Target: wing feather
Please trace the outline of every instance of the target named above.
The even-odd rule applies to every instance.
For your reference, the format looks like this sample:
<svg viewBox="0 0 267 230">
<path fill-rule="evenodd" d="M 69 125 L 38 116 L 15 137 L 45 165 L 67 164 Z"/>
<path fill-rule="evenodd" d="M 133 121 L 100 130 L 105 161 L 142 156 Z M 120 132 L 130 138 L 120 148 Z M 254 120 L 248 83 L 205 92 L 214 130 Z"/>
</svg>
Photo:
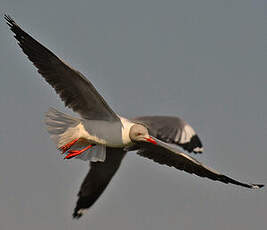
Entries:
<svg viewBox="0 0 267 230">
<path fill-rule="evenodd" d="M 181 147 L 189 152 L 200 153 L 204 150 L 201 142 L 198 136 L 192 127 L 186 122 L 179 117 L 163 116 L 145 116 L 141 117 L 137 117 L 132 120 L 144 124 L 148 129 L 150 134 L 165 142 L 175 144 Z"/>
<path fill-rule="evenodd" d="M 229 183 L 245 187 L 254 189 L 259 188 L 265 186 L 260 184 L 248 184 L 240 182 L 222 174 L 206 166 L 195 159 L 191 157 L 186 154 L 179 151 L 178 149 L 155 138 L 158 144 L 156 145 L 149 143 L 142 142 L 137 144 L 140 148 L 137 154 L 150 159 L 160 164 L 166 165 L 193 174 L 197 175 L 201 177 L 205 177 L 210 179 L 220 181 L 227 184 Z"/>
<path fill-rule="evenodd" d="M 5 15 L 5 19 L 10 28 L 14 33 L 19 45 L 32 63 L 37 67 L 38 71 L 43 77 L 55 90 L 67 107 L 80 114 L 83 118 L 112 121 L 119 121 L 118 117 L 112 110 L 90 82 L 79 72 L 67 65 L 49 50 L 20 28 L 10 16 Z"/>
<path fill-rule="evenodd" d="M 73 214 L 73 218 L 80 218 L 85 210 L 89 209 L 95 202 L 103 192 L 118 169 L 126 153 L 123 149 L 117 148 L 107 148 L 106 153 L 106 158 L 104 162 L 91 162 L 90 169 L 81 186 L 80 190 L 78 194 L 78 200 Z"/>
</svg>

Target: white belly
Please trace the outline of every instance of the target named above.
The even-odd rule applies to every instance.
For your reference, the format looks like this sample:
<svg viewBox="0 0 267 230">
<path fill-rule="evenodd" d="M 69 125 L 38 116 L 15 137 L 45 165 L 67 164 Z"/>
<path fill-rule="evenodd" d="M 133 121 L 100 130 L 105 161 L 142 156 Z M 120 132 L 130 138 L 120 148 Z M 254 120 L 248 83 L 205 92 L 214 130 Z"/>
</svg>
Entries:
<svg viewBox="0 0 267 230">
<path fill-rule="evenodd" d="M 82 138 L 88 141 L 88 143 L 94 143 L 104 145 L 110 147 L 124 147 L 133 144 L 129 136 L 130 128 L 135 124 L 125 118 L 121 117 L 120 116 L 121 124 L 118 123 L 115 125 L 109 122 L 103 121 L 86 121 L 86 123 L 80 123 L 76 126 L 67 129 L 65 133 L 63 133 L 60 139 L 65 143 L 67 139 L 69 140 L 77 138 Z M 63 145 L 60 142 L 59 145 Z"/>
</svg>

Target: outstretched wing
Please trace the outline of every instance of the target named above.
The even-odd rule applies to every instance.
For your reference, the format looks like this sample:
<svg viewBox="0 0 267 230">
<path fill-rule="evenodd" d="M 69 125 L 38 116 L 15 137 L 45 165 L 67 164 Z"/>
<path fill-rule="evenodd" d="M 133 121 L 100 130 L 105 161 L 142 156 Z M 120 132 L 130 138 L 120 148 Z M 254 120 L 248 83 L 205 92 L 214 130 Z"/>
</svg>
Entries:
<svg viewBox="0 0 267 230">
<path fill-rule="evenodd" d="M 198 136 L 192 127 L 188 123 L 181 119 L 177 117 L 165 116 L 145 116 L 141 117 L 137 117 L 132 120 L 139 122 L 143 124 L 148 128 L 150 135 L 154 136 L 163 141 L 167 143 L 177 144 L 189 152 L 202 153 L 203 149 L 202 144 Z"/>
<path fill-rule="evenodd" d="M 80 218 L 85 210 L 90 208 L 95 202 L 103 192 L 116 172 L 120 165 L 122 160 L 124 157 L 126 152 L 119 148 L 107 148 L 106 153 L 106 158 L 104 162 L 91 162 L 91 166 L 89 171 L 82 184 L 80 190 L 78 194 L 78 200 L 73 214 L 73 218 Z"/>
<path fill-rule="evenodd" d="M 249 188 L 255 189 L 263 187 L 265 185 L 257 184 L 249 184 L 243 183 L 233 179 L 205 166 L 195 159 L 179 151 L 178 149 L 155 138 L 157 145 L 145 142 L 138 143 L 140 150 L 136 153 L 144 157 L 151 159 L 156 162 L 160 164 L 166 165 L 171 167 L 175 167 L 177 169 L 185 171 L 189 173 L 197 175 L 201 177 L 206 177 L 212 180 L 220 181 L 227 184 L 229 183 Z"/>
<path fill-rule="evenodd" d="M 19 45 L 23 51 L 37 68 L 39 72 L 44 78 L 56 91 L 67 107 L 80 114 L 83 118 L 112 121 L 120 120 L 90 82 L 79 72 L 73 69 L 61 60 L 49 50 L 42 45 L 27 33 L 21 29 L 11 17 L 5 14 L 5 19 L 10 28 L 14 33 Z"/>
</svg>

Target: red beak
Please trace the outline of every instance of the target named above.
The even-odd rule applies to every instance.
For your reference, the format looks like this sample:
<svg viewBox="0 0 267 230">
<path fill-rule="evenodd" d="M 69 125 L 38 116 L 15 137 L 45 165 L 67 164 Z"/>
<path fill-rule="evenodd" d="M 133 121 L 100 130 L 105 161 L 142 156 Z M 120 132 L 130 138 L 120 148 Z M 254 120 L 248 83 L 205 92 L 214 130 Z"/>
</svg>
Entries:
<svg viewBox="0 0 267 230">
<path fill-rule="evenodd" d="M 150 138 L 145 138 L 147 141 L 153 144 L 157 145 L 157 143 L 153 138 L 149 137 Z"/>
</svg>

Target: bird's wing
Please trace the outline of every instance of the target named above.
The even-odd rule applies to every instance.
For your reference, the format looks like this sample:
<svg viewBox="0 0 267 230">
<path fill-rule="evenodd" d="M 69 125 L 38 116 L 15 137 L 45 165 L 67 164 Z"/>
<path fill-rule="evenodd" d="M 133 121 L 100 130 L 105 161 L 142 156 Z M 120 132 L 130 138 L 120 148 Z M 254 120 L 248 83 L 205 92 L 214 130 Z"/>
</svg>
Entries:
<svg viewBox="0 0 267 230">
<path fill-rule="evenodd" d="M 120 165 L 122 160 L 124 157 L 126 152 L 119 148 L 107 148 L 106 153 L 106 158 L 104 162 L 91 162 L 90 169 L 81 186 L 80 190 L 78 194 L 78 200 L 73 214 L 73 218 L 80 218 L 85 210 L 90 208 L 95 202 L 103 192 L 116 172 Z"/>
<path fill-rule="evenodd" d="M 255 184 L 248 184 L 240 182 L 222 174 L 214 170 L 209 168 L 195 159 L 191 157 L 186 154 L 181 152 L 175 147 L 156 139 L 157 138 L 151 137 L 157 141 L 157 145 L 145 142 L 140 142 L 136 144 L 139 145 L 139 151 L 136 153 L 144 157 L 151 159 L 156 162 L 160 164 L 166 165 L 171 167 L 175 167 L 177 169 L 185 171 L 189 173 L 197 175 L 201 177 L 206 177 L 212 180 L 217 180 L 227 184 L 229 183 L 249 188 L 255 189 L 263 187 L 265 185 Z"/>
<path fill-rule="evenodd" d="M 19 45 L 23 51 L 37 68 L 39 72 L 44 78 L 56 91 L 67 107 L 80 114 L 83 118 L 92 119 L 114 121 L 120 120 L 90 82 L 79 72 L 67 65 L 49 50 L 42 45 L 27 33 L 21 29 L 11 17 L 5 14 L 5 19 L 10 28 L 14 33 Z"/>
<path fill-rule="evenodd" d="M 189 152 L 199 153 L 203 153 L 203 147 L 201 142 L 198 136 L 192 127 L 188 123 L 181 119 L 177 117 L 163 116 L 144 116 L 142 117 L 138 117 L 133 119 L 133 120 L 141 123 L 147 127 L 149 131 L 150 135 L 154 136 L 163 141 L 169 143 L 178 145 Z"/>
</svg>

